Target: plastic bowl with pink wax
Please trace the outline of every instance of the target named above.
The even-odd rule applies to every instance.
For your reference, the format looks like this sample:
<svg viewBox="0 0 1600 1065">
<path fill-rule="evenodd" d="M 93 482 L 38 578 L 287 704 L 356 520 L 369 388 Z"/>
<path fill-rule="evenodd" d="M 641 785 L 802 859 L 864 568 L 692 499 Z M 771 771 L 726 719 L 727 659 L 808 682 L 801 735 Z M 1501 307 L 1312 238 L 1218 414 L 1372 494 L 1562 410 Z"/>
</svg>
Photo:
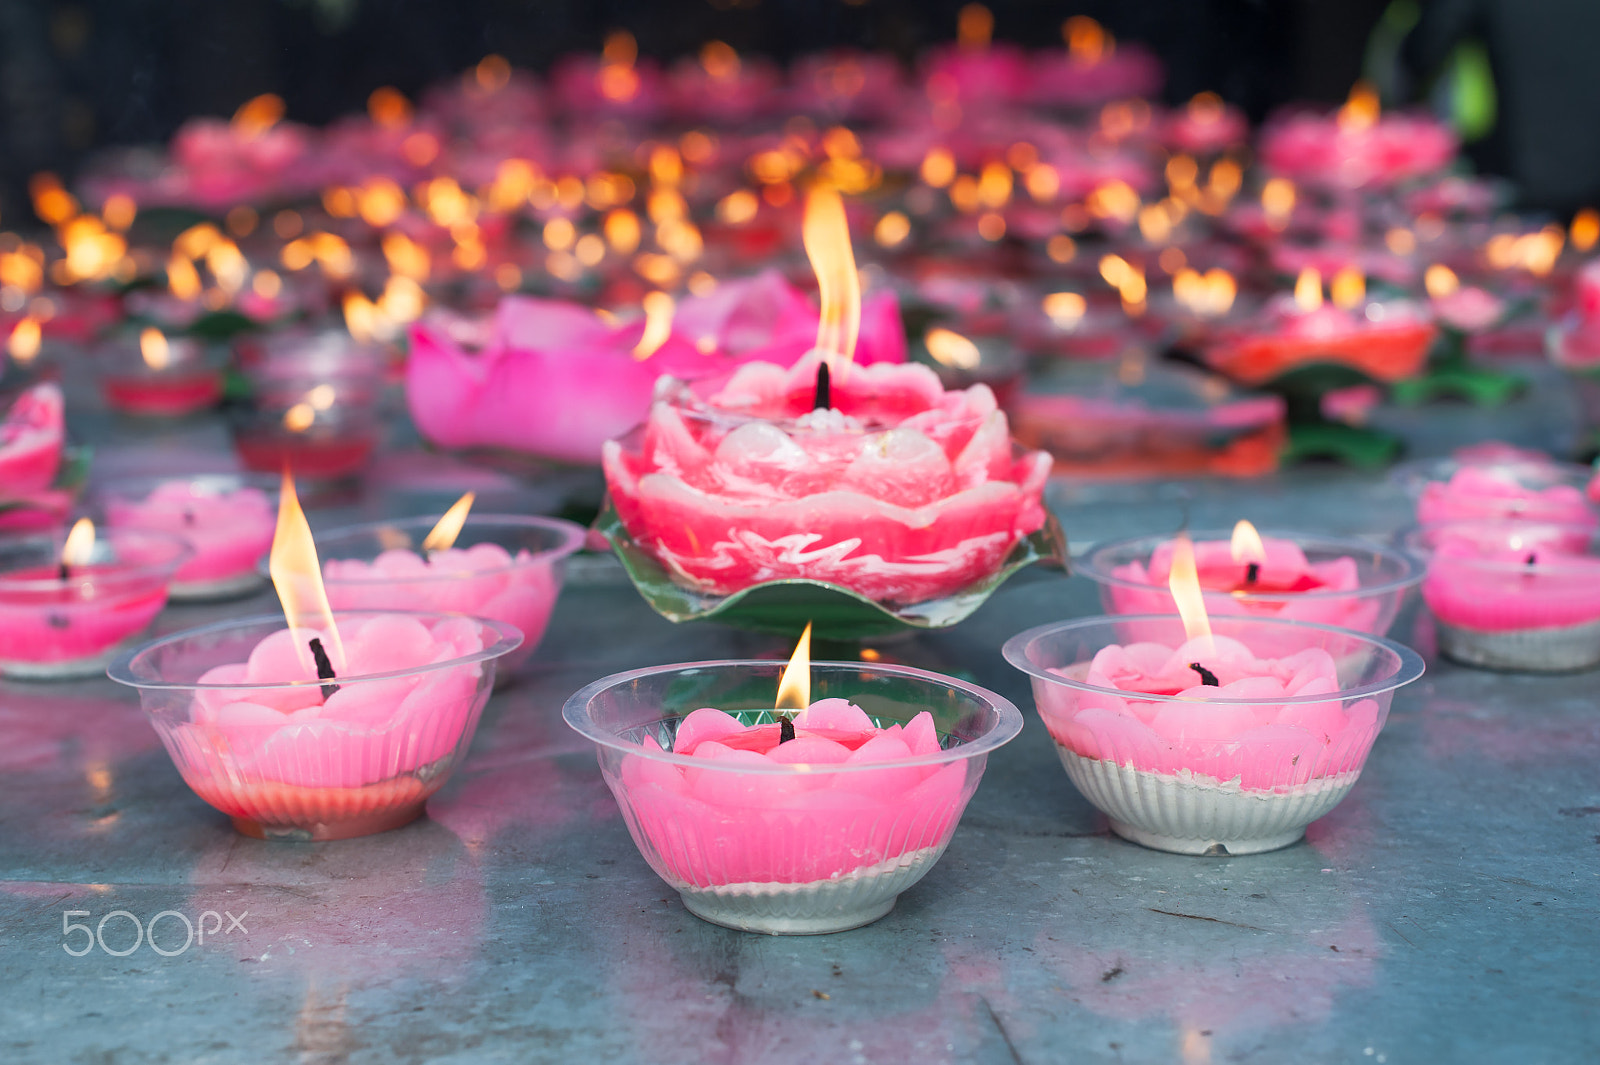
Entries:
<svg viewBox="0 0 1600 1065">
<path fill-rule="evenodd" d="M 413 821 L 464 756 L 492 687 L 496 662 L 520 644 L 520 634 L 496 621 L 434 613 L 336 613 L 337 643 L 322 629 L 288 630 L 281 615 L 227 621 L 166 636 L 119 658 L 107 671 L 112 680 L 140 689 L 141 703 L 186 783 L 206 802 L 229 816 L 240 832 L 261 838 L 329 840 L 385 831 Z M 335 669 L 333 678 L 320 676 L 310 643 L 315 638 Z"/>
<path fill-rule="evenodd" d="M 583 546 L 585 533 L 581 526 L 560 519 L 531 516 L 470 514 L 453 547 L 424 553 L 421 546 L 438 517 L 412 518 L 336 528 L 316 537 L 328 599 L 335 610 L 426 610 L 488 618 L 511 625 L 522 633 L 523 643 L 500 664 L 507 674 L 521 665 L 539 645 L 562 587 L 565 559 Z"/>
<path fill-rule="evenodd" d="M 1489 458 L 1481 462 L 1467 457 L 1404 463 L 1393 470 L 1390 480 L 1416 499 L 1416 520 L 1421 525 L 1475 518 L 1508 518 L 1591 526 L 1600 525 L 1600 514 L 1584 494 L 1593 471 L 1584 465 L 1526 457 Z"/>
<path fill-rule="evenodd" d="M 1043 488 L 1052 464 L 1048 453 L 1023 451 L 1012 442 L 1006 417 L 985 385 L 949 392 L 925 365 L 838 365 L 832 372 L 829 409 L 813 409 L 820 357 L 814 353 L 790 368 L 752 362 L 721 381 L 688 384 L 663 378 L 646 424 L 604 448 L 603 463 L 612 502 L 627 532 L 683 586 L 726 596 L 766 581 L 801 578 L 842 586 L 880 603 L 905 605 L 947 596 L 996 572 L 1018 541 L 1044 526 Z"/>
<path fill-rule="evenodd" d="M 107 522 L 111 528 L 156 529 L 174 534 L 189 543 L 194 553 L 175 573 L 169 595 L 175 600 L 212 599 L 254 591 L 263 580 L 258 563 L 270 550 L 275 530 L 279 479 L 271 475 L 222 473 L 174 477 L 122 478 L 100 491 Z"/>
<path fill-rule="evenodd" d="M 772 708 L 784 662 L 720 661 L 665 666 L 617 674 L 591 684 L 568 700 L 563 715 L 570 726 L 596 743 L 602 772 L 646 861 L 699 917 L 729 927 L 779 934 L 822 933 L 857 927 L 882 917 L 937 862 L 982 775 L 988 754 L 1021 731 L 1021 715 L 1011 703 L 984 689 L 923 670 L 881 664 L 812 662 L 812 704 L 793 714 L 791 739 Z"/>
<path fill-rule="evenodd" d="M 1423 579 L 1423 567 L 1407 553 L 1361 539 L 1272 531 L 1261 533 L 1266 555 L 1255 568 L 1234 558 L 1229 530 L 1191 532 L 1204 605 L 1209 616 L 1265 617 L 1319 623 L 1383 636 L 1394 622 L 1408 592 Z M 1171 536 L 1157 535 L 1112 542 L 1092 547 L 1075 566 L 1075 572 L 1099 584 L 1102 605 L 1111 615 L 1172 614 L 1177 608 L 1168 586 L 1174 542 Z M 1299 649 L 1298 637 L 1292 629 L 1276 634 L 1260 633 L 1254 646 L 1257 653 L 1290 654 Z"/>
<path fill-rule="evenodd" d="M 1179 617 L 1087 618 L 1041 626 L 1013 637 L 1003 648 L 1007 661 L 1030 676 L 1036 703 L 1069 777 L 1084 796 L 1107 815 L 1116 834 L 1152 848 L 1187 854 L 1237 855 L 1277 849 L 1300 840 L 1308 824 L 1331 811 L 1353 787 L 1387 715 L 1394 691 L 1421 676 L 1424 663 L 1412 650 L 1382 638 L 1324 625 L 1274 619 L 1214 618 L 1212 639 L 1188 639 Z M 1256 655 L 1258 643 L 1281 645 L 1287 632 L 1296 636 L 1299 650 L 1281 657 Z"/>
</svg>

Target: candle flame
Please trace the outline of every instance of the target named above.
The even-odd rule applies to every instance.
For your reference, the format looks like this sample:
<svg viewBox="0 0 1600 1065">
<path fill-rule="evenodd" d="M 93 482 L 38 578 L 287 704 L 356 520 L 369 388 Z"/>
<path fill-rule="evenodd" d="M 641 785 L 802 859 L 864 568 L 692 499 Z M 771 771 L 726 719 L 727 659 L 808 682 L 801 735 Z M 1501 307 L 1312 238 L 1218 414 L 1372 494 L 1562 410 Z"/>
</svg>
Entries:
<svg viewBox="0 0 1600 1065">
<path fill-rule="evenodd" d="M 1063 36 L 1073 60 L 1086 65 L 1096 65 L 1103 58 L 1114 51 L 1114 39 L 1095 19 L 1081 15 L 1068 18 L 1062 25 Z"/>
<path fill-rule="evenodd" d="M 1294 299 L 1297 306 L 1302 312 L 1309 313 L 1317 310 L 1322 306 L 1323 298 L 1320 272 L 1316 268 L 1307 266 L 1301 271 L 1297 279 L 1294 290 Z"/>
<path fill-rule="evenodd" d="M 1204 648 L 1206 654 L 1214 653 L 1210 623 L 1204 606 L 1192 542 L 1186 534 L 1181 534 L 1175 540 L 1168 584 L 1188 639 L 1205 641 Z"/>
<path fill-rule="evenodd" d="M 969 3 L 961 8 L 958 14 L 957 36 L 959 45 L 963 50 L 982 51 L 989 47 L 993 28 L 993 13 L 981 3 Z"/>
<path fill-rule="evenodd" d="M 945 328 L 932 328 L 926 334 L 924 340 L 930 356 L 943 365 L 952 368 L 970 370 L 977 368 L 981 360 L 981 354 L 975 343 L 965 336 Z"/>
<path fill-rule="evenodd" d="M 653 291 L 644 296 L 642 303 L 646 315 L 645 328 L 633 351 L 634 357 L 642 361 L 652 356 L 669 339 L 675 308 L 675 300 L 665 292 Z"/>
<path fill-rule="evenodd" d="M 1372 83 L 1359 79 L 1353 86 L 1347 101 L 1337 112 L 1336 121 L 1341 132 L 1348 133 L 1363 131 L 1375 125 L 1382 113 L 1378 94 Z"/>
<path fill-rule="evenodd" d="M 315 543 L 297 496 L 292 476 L 286 468 L 283 476 L 277 525 L 269 557 L 269 574 L 281 602 L 299 660 L 308 673 L 314 673 L 316 667 L 307 641 L 300 638 L 299 630 L 312 625 L 325 632 L 332 661 L 342 670 L 346 662 L 344 649 L 323 584 Z"/>
<path fill-rule="evenodd" d="M 87 565 L 91 560 L 96 537 L 96 532 L 93 522 L 87 518 L 81 518 L 73 526 L 65 540 L 61 555 L 61 564 L 71 567 Z"/>
<path fill-rule="evenodd" d="M 1261 201 L 1269 226 L 1275 229 L 1283 229 L 1293 212 L 1296 200 L 1296 190 L 1292 181 L 1286 178 L 1279 177 L 1268 180 L 1262 188 Z"/>
<path fill-rule="evenodd" d="M 167 276 L 169 289 L 174 297 L 183 301 L 191 301 L 199 298 L 203 286 L 198 272 L 190 259 L 179 253 L 174 253 L 167 265 Z"/>
<path fill-rule="evenodd" d="M 1234 561 L 1241 564 L 1265 564 L 1266 554 L 1262 539 L 1253 524 L 1247 520 L 1239 520 L 1234 528 L 1231 541 L 1231 556 Z"/>
<path fill-rule="evenodd" d="M 736 50 L 731 45 L 719 40 L 713 40 L 706 43 L 700 51 L 699 59 L 702 67 L 708 76 L 716 80 L 726 80 L 736 77 L 740 71 L 741 61 Z"/>
<path fill-rule="evenodd" d="M 269 130 L 282 119 L 285 109 L 284 100 L 276 94 L 268 93 L 253 98 L 239 107 L 231 121 L 232 128 L 245 140 L 254 140 Z"/>
<path fill-rule="evenodd" d="M 170 346 L 168 340 L 160 330 L 150 326 L 141 332 L 139 343 L 141 355 L 148 368 L 154 371 L 159 371 L 168 367 L 171 361 Z"/>
<path fill-rule="evenodd" d="M 1081 294 L 1069 291 L 1048 293 L 1041 299 L 1041 308 L 1056 327 L 1065 330 L 1071 330 L 1078 326 L 1087 312 L 1087 301 Z"/>
<path fill-rule="evenodd" d="M 843 201 L 836 190 L 819 186 L 809 193 L 803 220 L 803 244 L 819 282 L 821 304 L 816 347 L 831 363 L 836 358 L 847 363 L 853 359 L 860 325 L 861 293 Z"/>
<path fill-rule="evenodd" d="M 1430 297 L 1436 299 L 1442 299 L 1455 293 L 1460 287 L 1459 278 L 1453 270 L 1444 264 L 1433 264 L 1424 272 L 1424 286 Z"/>
<path fill-rule="evenodd" d="M 475 500 L 475 492 L 468 491 L 450 507 L 434 526 L 421 545 L 424 552 L 447 550 L 453 546 L 463 527 Z"/>
<path fill-rule="evenodd" d="M 1365 301 L 1366 291 L 1364 275 L 1357 267 L 1347 266 L 1337 272 L 1330 285 L 1330 293 L 1333 303 L 1341 309 L 1352 310 L 1358 307 Z"/>
<path fill-rule="evenodd" d="M 810 647 L 812 624 L 808 622 L 781 677 L 775 704 L 777 710 L 804 710 L 810 705 Z"/>
<path fill-rule="evenodd" d="M 8 352 L 19 364 L 26 365 L 32 362 L 39 352 L 42 344 L 42 329 L 40 321 L 36 317 L 28 316 L 19 320 L 13 328 L 7 343 Z"/>
<path fill-rule="evenodd" d="M 1580 252 L 1586 252 L 1592 249 L 1600 239 L 1600 213 L 1591 207 L 1585 207 L 1576 213 L 1571 223 L 1569 235 L 1573 247 Z"/>
</svg>

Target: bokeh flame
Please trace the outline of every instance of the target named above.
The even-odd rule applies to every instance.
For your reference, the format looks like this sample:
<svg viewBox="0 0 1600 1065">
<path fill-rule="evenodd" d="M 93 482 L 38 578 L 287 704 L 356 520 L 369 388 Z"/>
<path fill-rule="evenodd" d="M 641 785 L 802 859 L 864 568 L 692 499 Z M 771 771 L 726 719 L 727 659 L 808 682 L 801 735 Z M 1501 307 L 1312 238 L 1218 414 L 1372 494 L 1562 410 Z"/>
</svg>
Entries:
<svg viewBox="0 0 1600 1065">
<path fill-rule="evenodd" d="M 170 345 L 163 333 L 158 328 L 148 327 L 140 333 L 139 345 L 142 358 L 147 367 L 153 371 L 159 371 L 167 368 L 171 361 Z"/>
<path fill-rule="evenodd" d="M 775 704 L 776 710 L 804 710 L 810 705 L 810 648 L 812 624 L 808 622 L 781 677 Z"/>
<path fill-rule="evenodd" d="M 976 344 L 967 337 L 945 328 L 933 328 L 927 332 L 924 339 L 929 355 L 943 365 L 952 368 L 966 370 L 976 369 L 981 361 L 981 354 Z"/>
<path fill-rule="evenodd" d="M 676 301 L 668 294 L 660 291 L 652 291 L 643 297 L 642 304 L 646 316 L 644 329 L 633 351 L 634 358 L 642 361 L 655 354 L 670 336 Z"/>
<path fill-rule="evenodd" d="M 315 674 L 316 665 L 307 641 L 300 638 L 300 629 L 316 627 L 326 634 L 330 658 L 339 670 L 346 666 L 345 652 L 323 584 L 315 543 L 296 493 L 292 475 L 285 469 L 282 481 L 278 520 L 269 558 L 269 573 L 283 608 L 300 662 L 308 673 Z"/>
<path fill-rule="evenodd" d="M 91 561 L 96 537 L 96 532 L 93 522 L 87 518 L 80 518 L 73 526 L 65 540 L 61 555 L 61 562 L 64 567 L 86 566 Z"/>
<path fill-rule="evenodd" d="M 465 523 L 475 500 L 475 492 L 468 491 L 450 507 L 434 526 L 422 543 L 422 549 L 426 552 L 447 550 L 453 546 Z"/>
</svg>

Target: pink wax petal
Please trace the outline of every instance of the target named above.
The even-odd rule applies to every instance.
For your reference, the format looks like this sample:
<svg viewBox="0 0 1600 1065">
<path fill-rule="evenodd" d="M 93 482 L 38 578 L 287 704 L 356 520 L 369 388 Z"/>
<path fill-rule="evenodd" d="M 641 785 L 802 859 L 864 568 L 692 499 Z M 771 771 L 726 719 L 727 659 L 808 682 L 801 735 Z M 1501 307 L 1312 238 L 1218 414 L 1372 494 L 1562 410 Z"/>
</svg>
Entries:
<svg viewBox="0 0 1600 1065">
<path fill-rule="evenodd" d="M 735 771 L 741 766 L 770 768 L 774 764 L 767 756 L 756 752 L 730 749 L 715 741 L 709 741 L 699 746 L 697 757 L 707 757 L 712 765 L 705 769 L 687 768 L 684 775 L 691 796 L 714 806 L 738 809 L 760 809 L 782 804 L 799 792 L 810 790 L 810 784 L 798 773 L 748 773 Z"/>
<path fill-rule="evenodd" d="M 773 762 L 786 765 L 803 764 L 842 764 L 851 757 L 852 751 L 844 745 L 823 737 L 803 734 L 790 741 L 778 744 L 767 753 L 767 757 Z"/>
<path fill-rule="evenodd" d="M 842 698 L 830 698 L 817 701 L 795 715 L 794 722 L 797 728 L 802 726 L 814 732 L 826 730 L 830 732 L 845 733 L 874 731 L 876 727 L 864 710 Z"/>
<path fill-rule="evenodd" d="M 436 640 L 423 623 L 416 618 L 399 614 L 380 614 L 341 629 L 348 665 L 346 671 L 353 675 L 373 674 L 409 669 L 430 661 L 437 646 Z"/>
<path fill-rule="evenodd" d="M 937 754 L 941 748 L 937 732 L 932 715 L 927 710 L 917 714 L 903 729 L 903 738 L 914 755 L 919 757 Z"/>
<path fill-rule="evenodd" d="M 1212 697 L 1221 698 L 1266 699 L 1283 697 L 1287 694 L 1282 682 L 1271 676 L 1246 676 L 1217 687 L 1211 688 L 1208 694 Z"/>
<path fill-rule="evenodd" d="M 718 740 L 744 732 L 746 727 L 731 715 L 714 708 L 701 708 L 687 715 L 678 726 L 673 739 L 673 753 L 684 755 L 695 755 L 701 743 Z"/>
<path fill-rule="evenodd" d="M 1306 729 L 1282 724 L 1273 724 L 1246 731 L 1240 735 L 1235 750 L 1217 752 L 1211 765 L 1202 771 L 1224 780 L 1239 778 L 1242 787 L 1253 789 L 1264 789 L 1294 783 L 1303 783 L 1319 773 L 1327 745 L 1322 738 Z"/>
<path fill-rule="evenodd" d="M 1150 727 L 1160 736 L 1171 742 L 1184 744 L 1232 740 L 1258 723 L 1251 707 L 1247 705 L 1199 702 L 1175 702 L 1166 704 L 1155 715 Z"/>
<path fill-rule="evenodd" d="M 337 721 L 372 729 L 383 727 L 399 715 L 401 702 L 417 686 L 418 677 L 381 681 L 367 681 L 355 684 L 346 684 L 326 699 L 319 715 L 324 720 Z"/>
<path fill-rule="evenodd" d="M 1340 702 L 1334 701 L 1306 704 L 1291 704 L 1282 706 L 1276 716 L 1276 724 L 1293 726 L 1303 729 L 1323 743 L 1331 743 L 1346 730 L 1348 718 Z"/>
<path fill-rule="evenodd" d="M 283 683 L 293 681 L 317 679 L 315 667 L 306 648 L 311 638 L 322 638 L 324 634 L 319 630 L 309 628 L 301 629 L 297 638 L 295 633 L 286 628 L 268 635 L 252 651 L 247 661 L 246 680 L 252 683 Z M 329 642 L 324 638 L 323 643 L 326 648 Z M 301 654 L 306 658 L 302 663 Z"/>
</svg>

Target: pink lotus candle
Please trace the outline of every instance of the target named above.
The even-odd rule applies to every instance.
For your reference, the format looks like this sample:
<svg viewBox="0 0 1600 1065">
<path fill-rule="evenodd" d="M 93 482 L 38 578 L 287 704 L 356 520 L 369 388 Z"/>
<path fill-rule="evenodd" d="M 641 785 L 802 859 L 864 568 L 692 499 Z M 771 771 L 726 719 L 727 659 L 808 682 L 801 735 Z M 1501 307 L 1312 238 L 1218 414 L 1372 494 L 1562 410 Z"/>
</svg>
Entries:
<svg viewBox="0 0 1600 1065">
<path fill-rule="evenodd" d="M 51 381 L 32 386 L 14 401 L 0 426 L 0 499 L 46 490 L 54 481 L 60 466 L 65 434 L 64 402 L 60 386 Z"/>
<path fill-rule="evenodd" d="M 1597 555 L 1594 524 L 1568 525 L 1538 521 L 1472 518 L 1427 525 L 1409 535 L 1408 544 L 1429 556 L 1422 594 L 1436 620 L 1440 651 L 1465 664 L 1497 669 L 1546 672 L 1588 669 L 1600 663 L 1600 559 Z"/>
<path fill-rule="evenodd" d="M 1592 527 L 1600 523 L 1600 515 L 1584 496 L 1588 470 L 1582 466 L 1545 461 L 1495 459 L 1487 462 L 1449 460 L 1397 469 L 1395 478 L 1410 487 L 1417 497 L 1416 517 L 1419 524 L 1429 525 L 1469 518 L 1516 518 L 1534 521 Z"/>
<path fill-rule="evenodd" d="M 491 620 L 426 613 L 335 614 L 322 588 L 314 542 L 289 477 L 284 476 L 270 568 L 289 626 L 269 617 L 227 622 L 169 636 L 118 660 L 108 671 L 113 680 L 139 688 L 144 706 L 184 779 L 200 797 L 232 818 L 238 831 L 263 838 L 336 839 L 392 829 L 415 819 L 464 754 L 493 682 L 494 662 L 520 644 L 519 632 Z"/>
<path fill-rule="evenodd" d="M 1033 57 L 1029 94 L 1031 101 L 1046 105 L 1076 107 L 1097 105 L 1111 100 L 1151 96 L 1158 92 L 1164 79 L 1160 59 L 1138 44 L 1121 44 L 1095 20 L 1085 16 L 1073 16 L 1062 24 L 1062 36 L 1067 47 L 1065 52 L 1040 52 Z"/>
<path fill-rule="evenodd" d="M 122 413 L 142 416 L 177 417 L 208 409 L 220 400 L 222 393 L 222 372 L 208 363 L 203 346 L 194 338 L 169 339 L 159 330 L 152 327 L 142 331 L 137 342 L 137 359 L 126 345 L 112 345 L 102 354 L 107 361 L 101 383 L 107 405 Z"/>
<path fill-rule="evenodd" d="M 468 516 L 474 493 L 468 493 L 442 518 L 383 522 L 331 530 L 318 538 L 324 558 L 323 577 L 329 599 L 335 610 L 421 609 L 495 619 L 522 633 L 522 646 L 505 657 L 500 669 L 507 673 L 518 668 L 539 645 L 561 589 L 565 559 L 583 546 L 586 531 L 572 523 L 552 518 L 493 515 Z"/>
<path fill-rule="evenodd" d="M 1458 143 L 1447 125 L 1428 116 L 1381 114 L 1377 94 L 1363 82 L 1353 87 L 1349 101 L 1332 116 L 1305 112 L 1276 117 L 1261 132 L 1260 159 L 1268 170 L 1305 182 L 1348 188 L 1388 185 L 1444 169 L 1455 157 Z"/>
<path fill-rule="evenodd" d="M 570 698 L 563 714 L 570 726 L 597 743 L 601 767 L 641 853 L 657 873 L 678 891 L 688 909 L 705 920 L 735 928 L 780 934 L 833 932 L 868 924 L 890 911 L 898 895 L 922 878 L 942 853 L 983 772 L 988 752 L 1010 740 L 1020 730 L 1020 716 L 1011 704 L 987 691 L 924 671 L 863 663 L 815 663 L 808 671 L 813 692 L 779 684 L 779 662 L 708 662 L 641 670 L 601 679 Z M 769 709 L 776 688 L 779 708 L 800 706 L 795 714 Z"/>
<path fill-rule="evenodd" d="M 1225 103 L 1216 93 L 1202 92 L 1193 97 L 1187 105 L 1169 115 L 1162 124 L 1161 139 L 1171 150 L 1205 156 L 1243 145 L 1249 136 L 1249 121 L 1241 110 Z"/>
<path fill-rule="evenodd" d="M 175 572 L 169 594 L 175 600 L 220 598 L 253 591 L 263 581 L 258 564 L 271 547 L 276 521 L 276 482 L 232 473 L 179 478 L 160 478 L 119 482 L 106 492 L 105 511 L 109 527 L 156 529 L 174 534 L 189 543 L 194 555 Z"/>
<path fill-rule="evenodd" d="M 119 530 L 97 535 L 92 523 L 83 518 L 65 539 L 41 536 L 0 540 L 0 675 L 25 679 L 54 679 L 97 675 L 125 642 L 143 632 L 166 604 L 168 581 L 191 552 L 180 539 L 158 532 Z"/>
<path fill-rule="evenodd" d="M 1382 636 L 1394 621 L 1408 590 L 1422 580 L 1422 569 L 1407 554 L 1363 541 L 1297 534 L 1261 536 L 1248 521 L 1240 521 L 1230 537 L 1197 532 L 1191 545 L 1203 602 L 1209 616 L 1271 617 L 1331 625 Z M 1145 537 L 1098 546 L 1087 553 L 1076 571 L 1100 585 L 1102 602 L 1110 615 L 1169 614 L 1178 608 L 1169 584 L 1175 571 L 1174 562 L 1188 540 Z M 1258 654 L 1285 655 L 1296 650 L 1292 629 L 1281 634 L 1288 643 L 1270 644 L 1271 633 L 1258 634 L 1252 647 Z"/>
<path fill-rule="evenodd" d="M 1185 854 L 1238 855 L 1277 849 L 1300 840 L 1307 825 L 1335 807 L 1355 784 L 1374 740 L 1385 722 L 1394 690 L 1420 676 L 1424 667 L 1415 652 L 1378 637 L 1280 619 L 1220 618 L 1210 630 L 1188 637 L 1179 618 L 1144 616 L 1129 618 L 1091 618 L 1045 626 L 1017 635 L 1004 646 L 1008 662 L 1031 675 L 1035 701 L 1070 778 L 1082 794 L 1107 815 L 1116 834 L 1149 847 Z M 1282 657 L 1256 650 L 1259 639 L 1280 646 L 1293 633 L 1301 649 Z M 1161 626 L 1159 638 L 1122 643 L 1130 621 L 1152 636 L 1151 626 Z"/>
</svg>

